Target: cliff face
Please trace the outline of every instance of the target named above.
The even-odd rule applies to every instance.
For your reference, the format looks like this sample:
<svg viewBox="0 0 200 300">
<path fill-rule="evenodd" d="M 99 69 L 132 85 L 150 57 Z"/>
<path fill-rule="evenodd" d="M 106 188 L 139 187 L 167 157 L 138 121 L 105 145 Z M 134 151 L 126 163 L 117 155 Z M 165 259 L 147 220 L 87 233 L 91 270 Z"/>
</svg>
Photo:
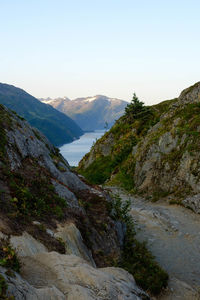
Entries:
<svg viewBox="0 0 200 300">
<path fill-rule="evenodd" d="M 115 184 L 120 184 L 127 189 L 135 193 L 145 195 L 146 197 L 155 201 L 163 197 L 173 202 L 179 202 L 191 208 L 196 212 L 200 212 L 200 157 L 199 153 L 200 139 L 200 81 L 193 86 L 183 91 L 178 98 L 155 105 L 151 107 L 151 113 L 148 117 L 130 121 L 129 116 L 125 115 L 117 121 L 115 125 L 95 144 L 90 153 L 86 155 L 80 163 L 79 167 L 82 174 L 90 179 L 91 171 L 95 170 L 98 176 L 103 165 L 103 178 L 96 177 L 94 180 L 104 182 L 105 180 Z"/>
<path fill-rule="evenodd" d="M 128 272 L 118 268 L 109 267 L 119 258 L 124 234 L 122 224 L 113 220 L 110 216 L 108 205 L 109 197 L 104 191 L 87 185 L 80 177 L 71 171 L 67 162 L 60 154 L 58 150 L 37 130 L 30 127 L 28 123 L 1 105 L 0 110 L 0 207 L 0 297 L 9 297 L 13 296 L 18 299 L 114 299 L 119 293 L 122 295 L 121 299 L 128 299 L 126 295 L 131 295 L 133 299 L 142 299 L 147 296 L 142 290 L 137 287 L 133 278 Z M 105 267 L 100 270 L 96 267 Z M 16 272 L 20 270 L 20 274 Z"/>
</svg>

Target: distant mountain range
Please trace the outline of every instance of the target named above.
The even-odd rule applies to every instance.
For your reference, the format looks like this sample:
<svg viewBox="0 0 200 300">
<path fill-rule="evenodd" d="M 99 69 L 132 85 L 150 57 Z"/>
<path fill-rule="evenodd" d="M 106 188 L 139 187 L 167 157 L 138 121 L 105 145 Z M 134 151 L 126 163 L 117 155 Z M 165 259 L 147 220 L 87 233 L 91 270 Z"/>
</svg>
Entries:
<svg viewBox="0 0 200 300">
<path fill-rule="evenodd" d="M 80 127 L 70 118 L 64 114 L 55 109 L 51 106 L 40 102 L 40 101 L 24 91 L 11 85 L 0 83 L 0 103 L 13 110 L 22 117 L 26 119 L 30 124 L 38 129 L 45 135 L 46 135 L 50 142 L 57 146 L 70 142 L 80 137 L 83 133 Z"/>
<path fill-rule="evenodd" d="M 90 131 L 98 129 L 104 129 L 107 124 L 108 129 L 114 124 L 115 120 L 119 119 L 123 115 L 125 107 L 127 106 L 128 102 L 122 100 L 111 98 L 102 95 L 98 95 L 93 97 L 79 98 L 71 101 L 68 97 L 52 99 L 53 98 L 39 99 L 39 100 L 44 103 L 52 106 L 59 111 L 64 113 L 71 118 L 85 131 Z"/>
</svg>

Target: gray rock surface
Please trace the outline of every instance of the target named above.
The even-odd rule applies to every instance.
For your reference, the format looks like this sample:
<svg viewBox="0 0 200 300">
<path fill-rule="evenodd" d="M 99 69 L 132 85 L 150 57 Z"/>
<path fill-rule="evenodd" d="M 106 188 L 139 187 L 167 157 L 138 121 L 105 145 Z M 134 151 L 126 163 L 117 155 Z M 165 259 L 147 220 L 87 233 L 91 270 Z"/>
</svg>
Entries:
<svg viewBox="0 0 200 300">
<path fill-rule="evenodd" d="M 61 197 L 65 199 L 66 199 L 67 205 L 71 207 L 74 207 L 79 208 L 78 200 L 77 199 L 75 195 L 65 186 L 61 184 L 53 179 L 52 178 L 52 183 L 55 188 L 56 193 Z"/>
<path fill-rule="evenodd" d="M 23 235 L 19 236 L 11 236 L 10 239 L 10 244 L 12 247 L 16 252 L 18 256 L 18 257 L 29 256 L 35 254 L 44 252 L 48 252 L 47 248 L 41 243 L 34 238 L 29 234 L 26 232 L 24 232 Z"/>
<path fill-rule="evenodd" d="M 38 289 L 32 286 L 18 274 L 13 272 L 12 276 L 8 276 L 5 269 L 1 267 L 0 268 L 0 275 L 3 276 L 7 283 L 8 288 L 7 291 L 7 296 L 9 297 L 14 296 L 16 300 L 23 300 L 21 299 L 28 300 L 66 300 L 66 298 L 62 292 L 60 291 L 54 286 L 42 288 L 38 288 Z"/>
<path fill-rule="evenodd" d="M 66 224 L 58 225 L 55 235 L 55 237 L 60 238 L 65 242 L 66 248 L 66 254 L 73 254 L 79 257 L 84 259 L 94 267 L 96 267 L 96 265 L 94 261 L 91 253 L 88 249 L 83 242 L 83 240 L 80 232 L 73 223 L 68 223 Z"/>
<path fill-rule="evenodd" d="M 67 299 L 100 300 L 110 300 L 114 299 L 123 300 L 138 300 L 148 296 L 142 290 L 137 287 L 133 278 L 129 273 L 122 269 L 116 268 L 110 268 L 96 269 L 89 265 L 82 259 L 73 255 L 62 255 L 55 252 L 51 252 L 49 253 L 37 254 L 30 257 L 24 257 L 23 259 L 22 276 L 32 285 L 36 287 L 44 287 L 53 285 L 61 292 L 66 295 Z"/>
<path fill-rule="evenodd" d="M 200 213 L 200 194 L 195 194 L 197 195 L 187 197 L 187 198 L 182 201 L 182 203 L 185 207 L 190 208 L 195 212 L 198 213 Z"/>
</svg>

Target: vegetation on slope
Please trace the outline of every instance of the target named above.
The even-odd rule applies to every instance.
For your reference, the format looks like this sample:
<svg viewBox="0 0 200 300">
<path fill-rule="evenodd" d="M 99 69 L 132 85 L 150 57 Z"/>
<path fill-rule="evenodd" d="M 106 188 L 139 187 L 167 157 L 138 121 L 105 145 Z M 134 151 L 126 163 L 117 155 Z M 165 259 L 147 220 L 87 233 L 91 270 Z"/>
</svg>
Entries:
<svg viewBox="0 0 200 300">
<path fill-rule="evenodd" d="M 115 175 L 115 183 L 119 183 L 124 188 L 129 191 L 134 191 L 135 186 L 134 184 L 133 177 L 135 166 L 135 160 L 132 155 L 132 150 L 134 146 L 136 146 L 147 133 L 152 126 L 159 122 L 161 114 L 175 100 L 167 101 L 152 107 L 146 107 L 143 102 L 140 101 L 134 93 L 131 103 L 126 107 L 125 113 L 105 135 L 101 139 L 100 138 L 90 151 L 94 151 L 95 159 L 88 167 L 84 167 L 84 162 L 90 154 L 87 154 L 79 164 L 78 171 L 89 180 L 92 184 L 102 184 L 111 177 L 111 173 Z M 99 147 L 106 142 L 110 135 L 115 139 L 112 142 L 110 154 L 104 156 L 99 149 Z"/>
<path fill-rule="evenodd" d="M 141 194 L 154 201 L 167 197 L 172 202 L 174 201 L 180 203 L 188 195 L 198 193 L 198 183 L 200 179 L 198 168 L 199 164 L 199 154 L 198 150 L 200 146 L 200 116 L 199 92 L 200 82 L 183 91 L 178 99 L 169 100 L 147 108 L 134 94 L 132 102 L 127 107 L 125 113 L 115 124 L 102 138 L 98 140 L 89 153 L 82 160 L 79 165 L 78 171 L 87 178 L 90 182 L 100 184 L 106 183 L 119 185 L 130 192 Z"/>
</svg>

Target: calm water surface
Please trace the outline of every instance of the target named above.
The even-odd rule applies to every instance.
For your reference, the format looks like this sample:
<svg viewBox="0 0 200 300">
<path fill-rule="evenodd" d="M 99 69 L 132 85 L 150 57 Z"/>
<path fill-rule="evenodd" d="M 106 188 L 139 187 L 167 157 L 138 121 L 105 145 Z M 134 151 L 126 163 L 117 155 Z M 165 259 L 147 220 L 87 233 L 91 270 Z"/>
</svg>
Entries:
<svg viewBox="0 0 200 300">
<path fill-rule="evenodd" d="M 79 140 L 75 140 L 74 142 L 66 144 L 59 148 L 61 153 L 71 166 L 78 166 L 79 161 L 80 161 L 85 154 L 89 152 L 91 147 L 96 140 L 97 139 L 98 139 L 104 134 L 105 130 L 95 130 L 97 131 L 86 133 L 81 136 Z"/>
</svg>

